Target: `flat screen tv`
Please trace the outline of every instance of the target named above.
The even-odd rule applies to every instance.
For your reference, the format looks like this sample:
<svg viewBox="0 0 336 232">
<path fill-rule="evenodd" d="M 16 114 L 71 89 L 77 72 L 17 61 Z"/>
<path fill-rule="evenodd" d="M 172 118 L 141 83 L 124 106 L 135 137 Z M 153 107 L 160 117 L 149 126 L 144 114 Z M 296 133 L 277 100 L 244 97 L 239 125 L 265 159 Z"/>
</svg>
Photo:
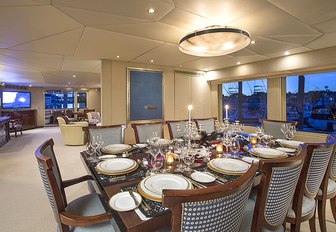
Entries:
<svg viewBox="0 0 336 232">
<path fill-rule="evenodd" d="M 31 106 L 31 94 L 30 92 L 8 91 L 3 91 L 2 94 L 2 107 L 3 109 L 22 108 L 30 108 Z"/>
</svg>

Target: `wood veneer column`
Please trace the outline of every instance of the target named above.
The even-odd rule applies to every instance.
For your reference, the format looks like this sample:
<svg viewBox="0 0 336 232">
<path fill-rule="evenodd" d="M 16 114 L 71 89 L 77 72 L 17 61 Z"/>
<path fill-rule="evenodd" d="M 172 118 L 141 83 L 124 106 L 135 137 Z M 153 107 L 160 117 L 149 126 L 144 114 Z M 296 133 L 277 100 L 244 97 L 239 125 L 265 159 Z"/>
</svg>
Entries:
<svg viewBox="0 0 336 232">
<path fill-rule="evenodd" d="M 101 110 L 102 124 L 105 125 L 111 125 L 112 123 L 112 103 L 111 105 L 112 99 L 112 83 L 113 85 L 112 78 L 112 61 L 110 60 L 102 60 L 101 63 Z"/>
</svg>

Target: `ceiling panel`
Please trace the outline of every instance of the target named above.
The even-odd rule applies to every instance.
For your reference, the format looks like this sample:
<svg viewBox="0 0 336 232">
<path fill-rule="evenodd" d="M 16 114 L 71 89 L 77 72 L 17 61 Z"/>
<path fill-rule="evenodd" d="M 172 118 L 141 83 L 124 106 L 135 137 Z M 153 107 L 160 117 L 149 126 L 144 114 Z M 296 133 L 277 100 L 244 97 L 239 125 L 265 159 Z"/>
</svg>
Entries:
<svg viewBox="0 0 336 232">
<path fill-rule="evenodd" d="M 100 68 L 97 72 L 96 70 L 97 66 L 100 66 L 101 62 L 100 60 L 95 60 L 81 59 L 74 57 L 68 56 L 64 58 L 62 68 L 63 71 L 67 71 L 86 72 L 95 72 L 100 73 Z"/>
<path fill-rule="evenodd" d="M 145 22 L 149 20 L 147 20 L 139 19 L 114 15 L 111 14 L 98 12 L 75 8 L 59 6 L 56 7 L 66 14 L 75 19 L 79 22 L 84 25 L 90 26 L 95 25 L 116 25 L 134 23 Z"/>
<path fill-rule="evenodd" d="M 156 21 L 165 15 L 175 7 L 168 2 L 160 0 L 121 0 L 100 0 L 98 5 L 97 1 L 87 0 L 74 0 L 70 1 L 66 0 L 53 0 L 54 5 L 66 6 L 76 8 L 89 10 L 99 12 L 112 14 L 116 15 Z M 156 13 L 150 14 L 147 12 L 149 8 L 154 8 Z"/>
<path fill-rule="evenodd" d="M 28 70 L 21 70 L 16 68 L 10 67 L 5 67 L 1 65 L 0 66 L 0 81 L 2 82 L 20 85 L 20 84 L 28 86 L 29 84 L 34 83 L 38 84 L 38 86 L 41 86 L 43 82 L 44 84 L 44 79 L 40 72 L 36 71 Z"/>
<path fill-rule="evenodd" d="M 0 31 L 4 32 L 6 33 L 1 33 L 0 40 L 0 48 L 6 48 L 11 47 L 19 44 L 49 36 L 82 27 L 82 25 L 62 13 L 52 6 L 32 6 L 30 7 L 4 7 L 0 8 Z"/>
<path fill-rule="evenodd" d="M 311 26 L 318 30 L 324 33 L 329 33 L 336 32 L 336 19 L 332 19 L 332 20 L 325 21 L 321 23 L 318 23 Z"/>
<path fill-rule="evenodd" d="M 110 59 L 114 60 L 118 56 L 120 56 L 120 60 L 127 61 L 133 60 L 135 58 L 164 43 L 161 42 L 127 35 L 91 28 L 86 28 L 84 32 L 76 53 L 76 57 L 84 57 L 94 59 Z"/>
<path fill-rule="evenodd" d="M 283 42 L 295 44 L 300 45 L 304 45 L 308 43 L 321 36 L 320 34 L 316 34 L 312 35 L 287 35 L 269 36 L 265 37 L 267 38 Z"/>
<path fill-rule="evenodd" d="M 336 32 L 334 33 L 328 33 L 320 37 L 316 40 L 310 43 L 305 46 L 308 47 L 312 49 L 318 49 L 325 48 L 333 46 L 336 46 Z"/>
<path fill-rule="evenodd" d="M 325 21 L 336 17 L 336 1 L 332 0 L 300 0 L 296 1 L 290 0 L 267 0 L 270 2 L 297 18 L 304 22 L 309 24 L 313 24 Z"/>
<path fill-rule="evenodd" d="M 67 55 L 74 55 L 75 52 L 80 40 L 83 30 L 84 26 L 83 28 L 76 29 L 71 31 L 62 33 L 44 38 L 43 39 L 35 40 L 31 42 L 24 43 L 20 45 L 12 47 L 12 49 L 17 50 L 30 51 L 46 53 L 54 54 Z"/>
<path fill-rule="evenodd" d="M 298 45 L 292 44 L 274 40 L 263 38 L 259 38 L 257 42 L 257 43 L 252 46 L 249 46 L 248 49 L 260 55 L 269 56 L 267 55 L 272 54 L 278 52 L 283 52 L 300 46 Z"/>
<path fill-rule="evenodd" d="M 180 52 L 178 46 L 176 45 L 169 44 L 165 44 L 159 47 L 158 47 L 143 55 L 138 57 L 132 61 L 136 62 L 145 63 L 151 63 L 152 59 L 154 64 L 155 64 L 167 66 L 175 66 L 177 65 L 191 60 L 198 59 L 198 57 L 193 56 L 184 54 Z"/>
<path fill-rule="evenodd" d="M 151 22 L 147 23 L 130 24 L 124 25 L 117 25 L 97 26 L 94 27 L 115 32 L 131 35 L 137 36 L 145 38 L 152 39 L 165 42 L 174 44 L 178 44 L 179 41 L 188 31 L 172 26 L 163 23 L 155 22 Z"/>
<path fill-rule="evenodd" d="M 51 0 L 1 0 L 0 3 L 0 7 L 15 6 L 30 6 L 46 4 L 50 4 L 51 2 Z"/>
</svg>

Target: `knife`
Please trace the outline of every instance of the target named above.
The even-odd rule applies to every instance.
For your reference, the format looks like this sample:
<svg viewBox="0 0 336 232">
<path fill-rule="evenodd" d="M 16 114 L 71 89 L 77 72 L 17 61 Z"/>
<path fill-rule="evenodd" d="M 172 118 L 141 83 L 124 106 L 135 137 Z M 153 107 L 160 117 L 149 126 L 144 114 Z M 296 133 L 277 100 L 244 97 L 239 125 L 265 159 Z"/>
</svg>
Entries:
<svg viewBox="0 0 336 232">
<path fill-rule="evenodd" d="M 136 198 L 132 190 L 130 190 L 128 191 L 134 202 L 137 208 L 140 204 L 140 203 Z"/>
</svg>

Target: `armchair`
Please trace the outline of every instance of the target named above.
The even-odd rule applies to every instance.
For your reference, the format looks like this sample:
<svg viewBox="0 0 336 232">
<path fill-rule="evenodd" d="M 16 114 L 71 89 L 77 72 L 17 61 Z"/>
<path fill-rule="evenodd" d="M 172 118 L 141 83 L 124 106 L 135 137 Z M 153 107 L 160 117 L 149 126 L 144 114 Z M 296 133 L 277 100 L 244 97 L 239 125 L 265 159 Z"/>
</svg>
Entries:
<svg viewBox="0 0 336 232">
<path fill-rule="evenodd" d="M 88 126 L 88 123 L 86 122 L 72 122 L 66 123 L 66 121 L 64 118 L 60 117 L 57 118 L 61 133 L 63 138 L 64 144 L 69 145 L 83 145 L 85 142 L 85 135 L 82 129 L 82 127 L 84 127 Z"/>
</svg>

